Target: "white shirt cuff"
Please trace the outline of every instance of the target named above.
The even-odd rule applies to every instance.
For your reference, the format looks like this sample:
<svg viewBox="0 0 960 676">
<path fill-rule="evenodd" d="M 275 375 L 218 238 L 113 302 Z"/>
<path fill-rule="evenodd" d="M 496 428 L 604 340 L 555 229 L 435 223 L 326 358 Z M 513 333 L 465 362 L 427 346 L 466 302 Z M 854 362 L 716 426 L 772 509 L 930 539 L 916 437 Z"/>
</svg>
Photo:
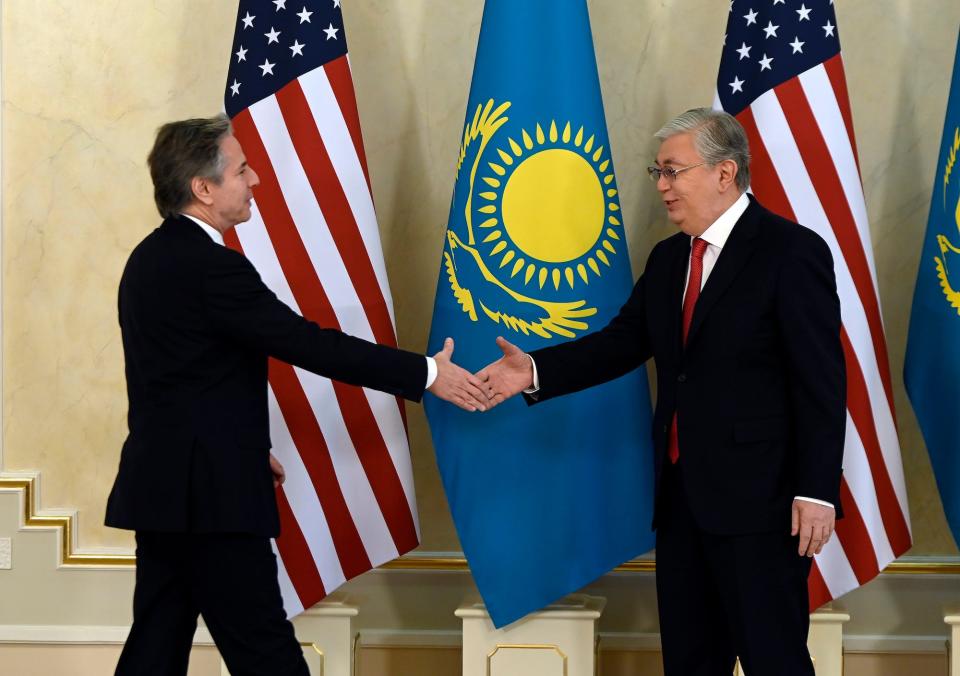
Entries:
<svg viewBox="0 0 960 676">
<path fill-rule="evenodd" d="M 531 387 L 524 390 L 523 389 L 523 393 L 528 394 L 535 394 L 540 388 L 538 374 L 536 364 L 534 359 L 528 353 L 527 355 L 531 362 L 533 373 L 533 383 Z"/>
<path fill-rule="evenodd" d="M 426 356 L 427 366 L 427 374 L 425 390 L 430 388 L 436 379 L 438 374 L 438 368 L 435 359 L 430 356 Z"/>
<path fill-rule="evenodd" d="M 832 508 L 836 507 L 832 503 L 816 499 L 800 496 L 795 496 L 795 500 L 800 500 L 810 502 Z"/>
</svg>

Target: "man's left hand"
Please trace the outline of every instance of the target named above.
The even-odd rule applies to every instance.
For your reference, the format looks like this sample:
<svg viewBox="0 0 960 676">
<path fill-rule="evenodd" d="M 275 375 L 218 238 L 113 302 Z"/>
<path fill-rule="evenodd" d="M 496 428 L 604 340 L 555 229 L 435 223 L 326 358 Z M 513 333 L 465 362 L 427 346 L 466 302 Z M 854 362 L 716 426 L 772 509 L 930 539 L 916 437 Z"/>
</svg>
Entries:
<svg viewBox="0 0 960 676">
<path fill-rule="evenodd" d="M 282 465 L 272 453 L 269 456 L 269 462 L 271 471 L 273 475 L 273 480 L 274 488 L 276 488 L 285 482 L 285 471 Z"/>
<path fill-rule="evenodd" d="M 799 535 L 798 555 L 811 557 L 819 553 L 832 535 L 835 524 L 835 508 L 804 500 L 794 499 L 792 509 L 792 523 L 791 536 Z"/>
<path fill-rule="evenodd" d="M 503 353 L 502 357 L 496 361 L 489 364 L 476 374 L 477 378 L 482 382 L 489 398 L 491 407 L 503 402 L 522 391 L 534 385 L 534 369 L 532 359 L 524 352 L 502 337 L 497 337 L 496 343 Z"/>
</svg>

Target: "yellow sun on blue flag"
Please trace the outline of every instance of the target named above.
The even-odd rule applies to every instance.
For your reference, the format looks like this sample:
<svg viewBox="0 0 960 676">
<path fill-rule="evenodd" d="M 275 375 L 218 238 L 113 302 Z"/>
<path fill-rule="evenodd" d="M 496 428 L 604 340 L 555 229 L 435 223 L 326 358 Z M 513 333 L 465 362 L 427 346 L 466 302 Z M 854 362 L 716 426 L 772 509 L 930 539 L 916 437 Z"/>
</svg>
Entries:
<svg viewBox="0 0 960 676">
<path fill-rule="evenodd" d="M 633 286 L 617 182 L 605 121 L 586 0 L 486 0 L 465 123 L 459 145 L 454 192 L 443 247 L 429 349 L 437 352 L 448 335 L 455 339 L 455 361 L 474 372 L 499 357 L 494 339 L 500 334 L 527 351 L 572 339 L 603 327 L 617 312 Z M 649 394 L 645 370 L 639 370 L 608 384 L 529 408 L 518 397 L 485 414 L 470 414 L 428 397 L 426 408 L 444 486 L 465 555 L 494 623 L 500 627 L 575 590 L 652 547 L 652 455 Z"/>
</svg>

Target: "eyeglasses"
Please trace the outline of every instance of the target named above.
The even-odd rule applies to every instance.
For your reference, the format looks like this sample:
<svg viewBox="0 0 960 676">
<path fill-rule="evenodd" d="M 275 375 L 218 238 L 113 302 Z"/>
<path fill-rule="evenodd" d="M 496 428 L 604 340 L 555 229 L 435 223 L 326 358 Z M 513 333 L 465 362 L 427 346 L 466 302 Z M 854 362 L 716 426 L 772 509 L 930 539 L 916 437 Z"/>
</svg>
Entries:
<svg viewBox="0 0 960 676">
<path fill-rule="evenodd" d="M 707 162 L 700 163 L 679 168 L 651 166 L 647 167 L 649 177 L 652 182 L 657 183 L 662 176 L 672 183 L 681 172 L 707 164 Z"/>
</svg>

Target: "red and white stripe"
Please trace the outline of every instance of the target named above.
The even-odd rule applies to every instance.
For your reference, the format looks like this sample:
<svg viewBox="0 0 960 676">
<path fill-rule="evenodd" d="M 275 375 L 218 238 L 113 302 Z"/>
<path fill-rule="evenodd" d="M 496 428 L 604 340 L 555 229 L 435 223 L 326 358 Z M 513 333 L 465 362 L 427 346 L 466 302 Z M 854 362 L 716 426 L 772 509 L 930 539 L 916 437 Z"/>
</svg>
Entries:
<svg viewBox="0 0 960 676">
<path fill-rule="evenodd" d="M 250 164 L 260 176 L 251 220 L 228 233 L 227 244 L 245 254 L 281 301 L 318 324 L 386 345 L 396 346 L 393 311 L 365 160 L 348 60 L 346 55 L 308 73 L 233 117 L 233 128 Z M 277 493 L 282 535 L 275 541 L 285 608 L 291 617 L 316 603 L 342 583 L 417 546 L 420 536 L 402 400 L 382 392 L 346 385 L 272 359 L 269 366 L 270 427 L 274 453 L 286 469 L 287 480 Z"/>
<path fill-rule="evenodd" d="M 843 325 L 841 336 L 848 374 L 847 423 L 841 491 L 844 518 L 837 522 L 836 534 L 815 561 L 809 582 L 811 610 L 869 581 L 911 546 L 909 511 L 894 410 L 889 364 L 877 289 L 876 275 L 842 59 L 840 54 L 763 94 L 737 116 L 747 132 L 752 155 L 750 188 L 766 208 L 816 231 L 828 243 L 834 260 Z M 721 108 L 718 96 L 713 107 Z"/>
</svg>

